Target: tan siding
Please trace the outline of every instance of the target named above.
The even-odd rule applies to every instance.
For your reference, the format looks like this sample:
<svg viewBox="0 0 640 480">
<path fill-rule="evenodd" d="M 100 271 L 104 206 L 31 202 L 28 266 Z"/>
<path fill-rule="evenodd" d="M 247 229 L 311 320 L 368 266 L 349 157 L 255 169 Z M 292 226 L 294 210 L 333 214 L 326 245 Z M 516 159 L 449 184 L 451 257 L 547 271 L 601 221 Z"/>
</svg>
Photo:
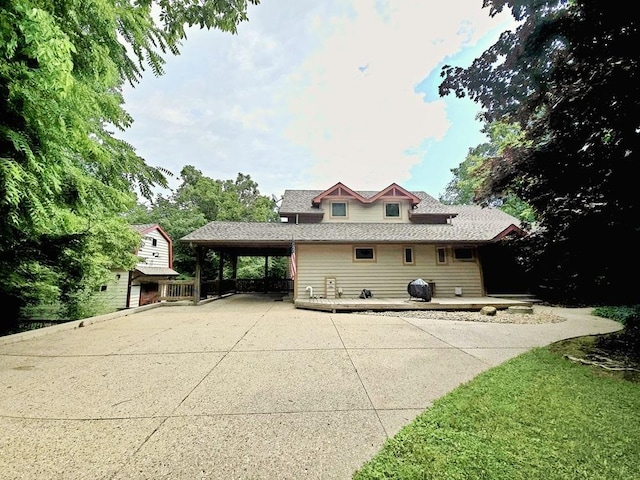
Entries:
<svg viewBox="0 0 640 480">
<path fill-rule="evenodd" d="M 142 236 L 142 245 L 139 250 L 137 255 L 143 258 L 144 260 L 138 264 L 156 267 L 169 267 L 169 245 L 166 239 L 162 236 L 158 230 L 154 230 L 146 233 Z M 153 239 L 156 239 L 157 243 L 155 247 L 151 244 Z"/>
<path fill-rule="evenodd" d="M 98 293 L 99 297 L 109 309 L 116 310 L 126 308 L 126 302 L 128 290 L 128 285 L 129 273 L 126 271 L 117 270 L 111 272 L 110 279 L 106 285 L 106 290 Z"/>
<path fill-rule="evenodd" d="M 377 297 L 408 297 L 407 284 L 412 280 L 417 278 L 436 283 L 436 297 L 455 297 L 455 287 L 462 287 L 464 296 L 481 296 L 483 292 L 479 265 L 475 262 L 451 262 L 447 265 L 436 265 L 435 245 L 414 245 L 415 265 L 403 265 L 403 244 L 388 244 L 376 245 L 376 262 L 353 262 L 353 244 L 325 245 L 297 244 L 296 248 L 298 261 L 297 295 L 300 299 L 309 297 L 306 286 L 312 286 L 315 297 L 325 296 L 325 278 L 332 277 L 336 279 L 336 288 L 343 288 L 343 298 L 356 298 L 364 288 L 370 289 Z"/>
<path fill-rule="evenodd" d="M 411 209 L 409 201 L 400 201 L 400 218 L 385 218 L 384 213 L 384 204 L 388 202 L 394 202 L 394 200 L 379 200 L 372 204 L 363 204 L 356 200 L 349 200 L 332 198 L 323 200 L 321 206 L 325 213 L 322 222 L 325 223 L 342 223 L 346 222 L 363 223 L 378 223 L 382 222 L 389 223 L 410 223 L 408 217 L 408 211 Z M 345 220 L 345 217 L 331 218 L 331 202 L 340 202 L 346 202 L 348 205 L 348 216 Z"/>
</svg>

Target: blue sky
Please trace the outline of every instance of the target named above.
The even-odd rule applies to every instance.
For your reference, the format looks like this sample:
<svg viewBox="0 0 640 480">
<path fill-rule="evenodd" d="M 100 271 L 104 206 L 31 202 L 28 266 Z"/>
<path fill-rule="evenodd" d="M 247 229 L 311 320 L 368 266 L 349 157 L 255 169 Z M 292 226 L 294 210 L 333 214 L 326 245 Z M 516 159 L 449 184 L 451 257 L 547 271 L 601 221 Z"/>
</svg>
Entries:
<svg viewBox="0 0 640 480">
<path fill-rule="evenodd" d="M 124 89 L 125 107 L 135 120 L 131 128 L 121 134 L 149 164 L 164 167 L 177 176 L 169 181 L 174 189 L 179 183 L 178 175 L 183 165 L 193 165 L 211 178 L 232 179 L 240 172 L 250 175 L 258 183 L 261 193 L 280 197 L 286 188 L 325 189 L 340 181 L 357 190 L 379 190 L 394 182 L 412 190 L 424 190 L 437 198 L 451 179 L 451 170 L 462 162 L 469 149 L 485 141 L 475 116 L 479 108 L 469 100 L 438 96 L 439 71 L 444 63 L 465 66 L 496 40 L 501 32 L 514 26 L 513 19 L 505 14 L 491 19 L 481 0 L 451 0 L 444 2 L 417 0 L 265 0 L 249 9 L 249 21 L 240 25 L 236 34 L 193 29 L 181 48 L 181 56 L 168 57 L 164 75 L 156 78 L 149 71 L 137 87 Z"/>
</svg>

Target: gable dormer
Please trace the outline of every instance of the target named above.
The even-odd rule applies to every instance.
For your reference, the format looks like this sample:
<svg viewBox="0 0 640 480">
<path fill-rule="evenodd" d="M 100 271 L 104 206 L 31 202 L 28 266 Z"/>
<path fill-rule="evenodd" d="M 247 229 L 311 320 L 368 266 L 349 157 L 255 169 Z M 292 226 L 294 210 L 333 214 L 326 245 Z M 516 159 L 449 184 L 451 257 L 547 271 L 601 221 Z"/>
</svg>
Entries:
<svg viewBox="0 0 640 480">
<path fill-rule="evenodd" d="M 312 206 L 325 212 L 322 222 L 390 223 L 408 223 L 410 218 L 410 212 L 420 202 L 420 198 L 394 183 L 380 191 L 371 192 L 355 191 L 340 182 L 315 196 L 312 200 Z"/>
<path fill-rule="evenodd" d="M 366 197 L 339 182 L 332 187 L 324 191 L 315 197 L 312 201 L 313 206 L 319 206 L 324 199 L 329 198 L 353 199 L 365 204 L 370 204 L 382 199 L 404 200 L 410 202 L 412 207 L 416 206 L 422 200 L 415 195 L 394 183 L 372 196 Z"/>
</svg>

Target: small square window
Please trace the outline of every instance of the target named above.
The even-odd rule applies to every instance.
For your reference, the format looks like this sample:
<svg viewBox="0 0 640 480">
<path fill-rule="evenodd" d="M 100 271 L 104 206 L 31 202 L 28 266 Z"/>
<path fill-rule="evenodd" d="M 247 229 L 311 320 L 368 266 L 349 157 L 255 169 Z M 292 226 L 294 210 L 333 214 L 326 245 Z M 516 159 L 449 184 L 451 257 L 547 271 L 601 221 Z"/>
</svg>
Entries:
<svg viewBox="0 0 640 480">
<path fill-rule="evenodd" d="M 460 247 L 458 248 L 454 248 L 454 259 L 458 261 L 473 261 L 474 255 L 473 248 L 467 247 Z"/>
<path fill-rule="evenodd" d="M 398 203 L 386 203 L 385 206 L 385 217 L 388 218 L 399 218 L 400 216 L 400 204 Z"/>
<path fill-rule="evenodd" d="M 404 254 L 403 259 L 403 263 L 406 265 L 411 265 L 415 264 L 413 247 L 404 247 L 403 252 Z"/>
<path fill-rule="evenodd" d="M 331 205 L 331 216 L 334 217 L 346 217 L 347 215 L 347 206 L 346 202 L 333 202 Z"/>
<path fill-rule="evenodd" d="M 375 261 L 375 251 L 373 247 L 354 247 L 354 259 L 357 261 Z"/>
<path fill-rule="evenodd" d="M 103 285 L 100 287 L 100 291 L 102 292 L 107 291 L 107 285 Z"/>
<path fill-rule="evenodd" d="M 446 264 L 447 262 L 447 249 L 444 247 L 441 247 L 437 248 L 437 263 L 440 264 Z"/>
</svg>

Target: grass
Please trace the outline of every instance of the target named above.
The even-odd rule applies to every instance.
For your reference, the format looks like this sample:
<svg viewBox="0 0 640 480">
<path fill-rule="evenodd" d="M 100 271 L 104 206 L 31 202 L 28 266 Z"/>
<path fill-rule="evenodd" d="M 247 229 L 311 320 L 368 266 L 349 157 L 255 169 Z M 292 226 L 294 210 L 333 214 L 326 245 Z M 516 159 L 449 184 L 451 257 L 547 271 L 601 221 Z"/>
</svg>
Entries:
<svg viewBox="0 0 640 480">
<path fill-rule="evenodd" d="M 598 340 L 594 337 L 585 337 L 549 347 L 535 349 L 486 372 L 442 398 L 385 444 L 381 451 L 354 474 L 354 480 L 377 479 L 430 479 L 547 480 L 560 479 L 627 480 L 640 477 L 640 383 L 627 380 L 615 372 L 602 373 L 602 369 L 573 363 L 562 356 L 564 352 L 576 352 L 591 348 Z"/>
</svg>

